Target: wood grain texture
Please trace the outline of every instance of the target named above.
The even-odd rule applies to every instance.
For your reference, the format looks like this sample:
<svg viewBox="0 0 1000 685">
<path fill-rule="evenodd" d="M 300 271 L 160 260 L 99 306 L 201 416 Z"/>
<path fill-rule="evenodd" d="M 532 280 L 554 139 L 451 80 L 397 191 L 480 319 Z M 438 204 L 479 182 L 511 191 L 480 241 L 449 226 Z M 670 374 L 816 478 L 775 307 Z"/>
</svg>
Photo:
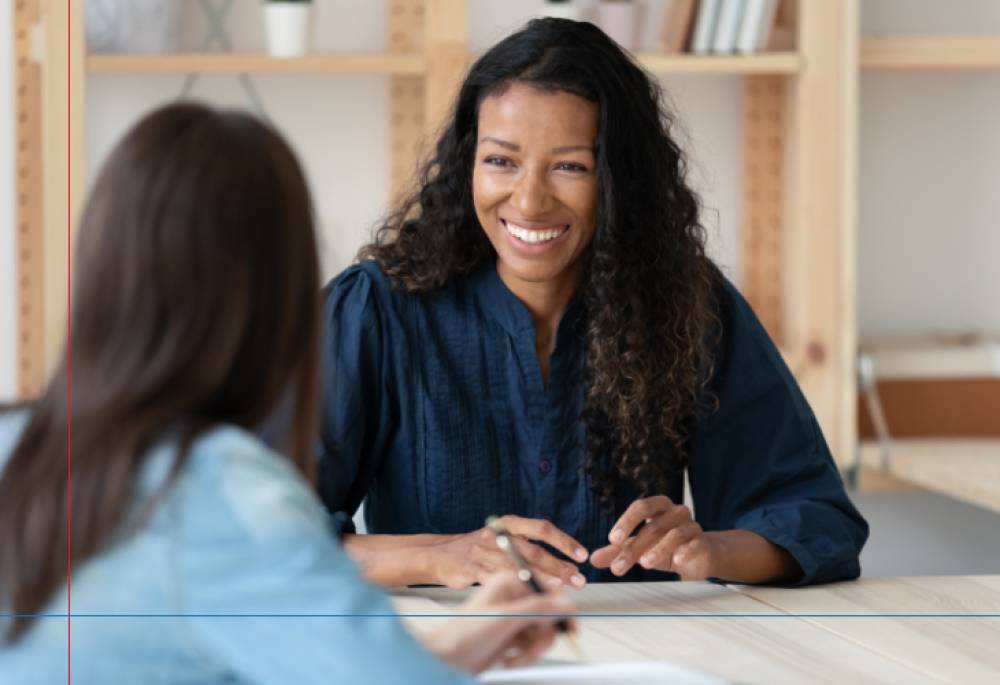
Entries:
<svg viewBox="0 0 1000 685">
<path fill-rule="evenodd" d="M 870 37 L 861 41 L 860 63 L 862 68 L 868 70 L 965 70 L 1000 69 L 1000 36 L 990 35 L 903 35 Z"/>
<path fill-rule="evenodd" d="M 46 331 L 44 313 L 44 257 L 43 176 L 41 66 L 33 51 L 32 32 L 39 19 L 38 0 L 12 3 L 15 93 L 16 185 L 15 234 L 17 293 L 17 395 L 22 401 L 35 397 L 41 391 L 45 378 Z"/>
<path fill-rule="evenodd" d="M 858 0 L 835 2 L 806 2 L 798 5 L 798 47 L 803 66 L 794 82 L 792 97 L 792 126 L 788 173 L 794 183 L 786 222 L 787 286 L 785 343 L 792 350 L 791 357 L 802 361 L 796 375 L 838 463 L 847 464 L 853 457 L 856 441 L 856 394 L 855 365 L 857 338 L 856 307 L 856 170 L 858 70 L 857 66 Z"/>
<path fill-rule="evenodd" d="M 779 76 L 753 76 L 745 78 L 744 114 L 743 266 L 744 270 L 743 293 L 772 339 L 781 346 L 783 339 L 783 270 L 782 225 L 784 177 L 785 99 L 784 79 Z"/>
<path fill-rule="evenodd" d="M 807 618 L 807 622 L 906 666 L 937 682 L 952 683 L 995 683 L 1000 672 L 1000 618 Z M 1000 580 L 997 576 L 969 577 L 864 578 L 855 582 L 805 588 L 793 591 L 772 588 L 740 587 L 739 591 L 784 612 L 801 614 L 1000 614 Z"/>
<path fill-rule="evenodd" d="M 135 73 L 223 73 L 228 74 L 251 73 L 308 73 L 420 75 L 427 69 L 422 54 L 401 49 L 397 52 L 381 53 L 316 53 L 296 58 L 275 58 L 263 53 L 181 53 L 162 55 L 94 54 L 87 58 L 87 67 L 90 72 Z"/>
<path fill-rule="evenodd" d="M 937 379 L 932 380 L 878 381 L 877 386 L 890 434 L 895 438 L 991 437 L 1000 439 L 1000 378 L 968 378 L 951 380 Z M 859 434 L 862 438 L 871 438 L 876 435 L 864 400 L 858 400 Z"/>
<path fill-rule="evenodd" d="M 572 594 L 581 612 L 579 639 L 586 661 L 601 662 L 620 660 L 661 659 L 743 683 L 940 683 L 899 661 L 897 657 L 880 654 L 852 640 L 780 610 L 735 588 L 701 582 L 682 583 L 594 584 Z M 403 590 L 395 602 L 403 613 L 428 613 L 427 598 L 439 603 L 442 613 L 450 613 L 469 592 L 437 588 Z M 572 652 L 558 641 L 546 657 L 568 661 L 576 660 Z M 410 618 L 408 622 L 417 629 L 439 619 Z M 679 617 L 675 614 L 700 614 L 701 618 Z M 726 614 L 755 614 L 755 617 L 731 617 Z M 778 590 L 782 593 L 796 594 L 799 590 Z M 847 583 L 843 585 L 848 593 L 855 584 Z M 591 614 L 614 614 L 602 618 Z M 674 614 L 669 617 L 648 614 Z"/>
<path fill-rule="evenodd" d="M 391 0 L 389 7 L 389 49 L 394 52 L 417 52 L 421 61 L 421 72 L 419 76 L 394 76 L 390 78 L 389 88 L 390 146 L 390 202 L 394 203 L 415 184 L 426 126 L 424 115 L 425 109 L 425 89 L 424 76 L 426 65 L 422 53 L 425 42 L 425 15 L 426 9 L 424 0 Z"/>
</svg>

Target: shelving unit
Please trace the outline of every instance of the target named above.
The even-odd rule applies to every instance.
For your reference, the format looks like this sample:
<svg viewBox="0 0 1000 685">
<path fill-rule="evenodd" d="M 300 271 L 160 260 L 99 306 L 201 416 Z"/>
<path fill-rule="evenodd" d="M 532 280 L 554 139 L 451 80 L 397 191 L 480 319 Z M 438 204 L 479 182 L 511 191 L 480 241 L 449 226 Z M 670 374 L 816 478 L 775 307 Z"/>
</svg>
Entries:
<svg viewBox="0 0 1000 685">
<path fill-rule="evenodd" d="M 886 474 L 904 483 L 971 503 L 1000 513 L 1000 438 L 942 438 L 892 438 L 887 442 L 863 441 L 858 448 L 859 465 L 873 473 Z M 932 72 L 1000 70 L 1000 35 L 901 35 L 865 37 L 861 42 L 860 65 L 866 71 Z M 895 380 L 929 379 L 991 383 L 1000 375 L 1000 348 L 987 342 L 977 345 L 961 344 L 946 340 L 904 339 L 874 343 L 870 346 L 874 355 L 881 355 L 879 378 Z"/>
<path fill-rule="evenodd" d="M 424 76 L 428 69 L 423 53 L 340 53 L 314 54 L 298 58 L 276 59 L 262 53 L 180 53 L 165 55 L 96 54 L 87 57 L 87 68 L 90 73 L 193 73 L 216 74 L 255 73 L 324 73 L 381 74 L 405 76 Z"/>
<path fill-rule="evenodd" d="M 869 37 L 862 40 L 860 61 L 862 69 L 871 70 L 963 70 L 1000 69 L 1000 36 L 976 35 L 923 35 L 917 36 L 887 36 Z"/>
<path fill-rule="evenodd" d="M 854 302 L 856 97 L 858 73 L 858 0 L 811 0 L 799 3 L 794 29 L 797 44 L 793 51 L 740 56 L 698 56 L 642 52 L 636 57 L 655 74 L 738 75 L 745 79 L 745 233 L 746 295 L 781 345 L 838 456 L 853 454 L 856 437 L 854 362 L 856 336 Z M 22 376 L 22 395 L 33 394 L 56 361 L 66 303 L 66 224 L 76 214 L 83 188 L 85 73 L 275 73 L 387 74 L 389 78 L 391 192 L 395 194 L 412 178 L 419 140 L 438 125 L 470 60 L 467 3 L 463 0 L 389 0 L 388 52 L 380 53 L 317 54 L 290 60 L 275 60 L 260 54 L 85 55 L 81 4 L 70 15 L 66 3 L 15 2 L 14 15 L 25 25 L 40 25 L 64 51 L 46 55 L 43 81 L 51 95 L 63 97 L 61 109 L 56 100 L 29 115 L 43 122 L 51 141 L 44 164 L 49 179 L 34 186 L 45 207 L 45 230 L 33 223 L 24 234 L 25 242 L 43 237 L 48 254 L 39 273 L 45 285 L 44 323 L 27 323 L 35 344 L 22 346 L 22 354 L 34 371 Z M 60 139 L 70 112 L 75 136 Z M 67 179 L 66 149 L 73 164 Z M 71 99 L 69 111 L 65 106 L 68 85 Z M 22 289 L 22 301 L 33 294 Z"/>
</svg>

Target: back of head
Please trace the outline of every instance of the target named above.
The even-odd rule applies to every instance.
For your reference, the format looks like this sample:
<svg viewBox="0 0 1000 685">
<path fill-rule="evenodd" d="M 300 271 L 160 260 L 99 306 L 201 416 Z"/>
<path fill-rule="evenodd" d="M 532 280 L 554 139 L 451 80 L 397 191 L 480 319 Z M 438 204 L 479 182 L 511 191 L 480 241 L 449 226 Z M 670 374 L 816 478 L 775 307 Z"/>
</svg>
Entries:
<svg viewBox="0 0 1000 685">
<path fill-rule="evenodd" d="M 64 362 L 41 397 L 30 406 L 31 416 L 0 480 L 0 605 L 19 614 L 36 612 L 65 577 L 67 536 L 67 432 L 72 420 L 72 558 L 75 564 L 100 551 L 118 526 L 129 502 L 133 478 L 148 447 L 169 433 L 181 440 L 180 468 L 187 445 L 205 428 L 224 422 L 252 428 L 286 397 L 295 403 L 292 458 L 307 476 L 311 475 L 310 450 L 314 427 L 319 305 L 319 277 L 310 201 L 303 174 L 292 152 L 278 134 L 249 115 L 182 103 L 155 111 L 133 127 L 111 153 L 94 184 L 80 225 L 68 346 L 72 364 Z M 27 626 L 15 620 L 11 635 L 15 637 Z"/>
</svg>

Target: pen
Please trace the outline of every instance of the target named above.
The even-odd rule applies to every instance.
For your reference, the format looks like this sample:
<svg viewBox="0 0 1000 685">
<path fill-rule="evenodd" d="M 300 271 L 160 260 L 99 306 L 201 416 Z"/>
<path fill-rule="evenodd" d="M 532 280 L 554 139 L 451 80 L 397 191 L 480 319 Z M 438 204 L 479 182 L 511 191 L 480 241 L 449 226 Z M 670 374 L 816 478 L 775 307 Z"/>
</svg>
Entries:
<svg viewBox="0 0 1000 685">
<path fill-rule="evenodd" d="M 517 549 L 506 530 L 496 516 L 489 516 L 486 521 L 486 525 L 494 534 L 498 547 L 507 554 L 514 564 L 517 570 L 517 576 L 522 581 L 536 594 L 546 593 L 538 582 L 526 561 Z M 582 654 L 574 633 L 565 619 L 559 619 L 555 625 L 559 633 L 563 635 L 572 650 L 577 657 L 582 659 Z"/>
</svg>

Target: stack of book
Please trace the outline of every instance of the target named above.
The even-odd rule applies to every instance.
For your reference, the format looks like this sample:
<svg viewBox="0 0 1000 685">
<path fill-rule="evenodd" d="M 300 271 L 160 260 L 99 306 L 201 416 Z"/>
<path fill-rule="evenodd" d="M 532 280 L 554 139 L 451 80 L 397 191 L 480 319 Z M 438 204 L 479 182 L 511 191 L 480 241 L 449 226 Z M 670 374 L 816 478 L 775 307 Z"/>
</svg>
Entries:
<svg viewBox="0 0 1000 685">
<path fill-rule="evenodd" d="M 697 54 L 748 54 L 764 51 L 768 47 L 775 21 L 779 0 L 666 0 L 661 46 L 665 52 L 689 52 Z"/>
</svg>

